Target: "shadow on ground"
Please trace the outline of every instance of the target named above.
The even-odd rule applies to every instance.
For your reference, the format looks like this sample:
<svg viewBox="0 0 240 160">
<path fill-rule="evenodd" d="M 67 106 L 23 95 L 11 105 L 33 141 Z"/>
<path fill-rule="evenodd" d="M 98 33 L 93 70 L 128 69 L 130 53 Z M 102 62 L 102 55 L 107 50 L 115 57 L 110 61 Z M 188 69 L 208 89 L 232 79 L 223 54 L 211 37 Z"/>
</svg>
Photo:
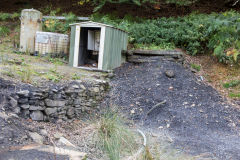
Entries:
<svg viewBox="0 0 240 160">
<path fill-rule="evenodd" d="M 25 151 L 15 150 L 17 151 L 12 151 L 1 153 L 0 154 L 0 160 L 68 160 L 71 159 L 67 156 L 60 156 L 52 153 L 37 151 L 39 150 L 29 150 Z"/>
</svg>

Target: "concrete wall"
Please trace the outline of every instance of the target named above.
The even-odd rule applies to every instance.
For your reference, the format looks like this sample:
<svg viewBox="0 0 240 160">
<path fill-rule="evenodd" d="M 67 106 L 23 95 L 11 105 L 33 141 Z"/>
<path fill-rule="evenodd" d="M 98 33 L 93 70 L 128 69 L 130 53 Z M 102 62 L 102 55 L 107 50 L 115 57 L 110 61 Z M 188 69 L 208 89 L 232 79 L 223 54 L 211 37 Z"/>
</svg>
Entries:
<svg viewBox="0 0 240 160">
<path fill-rule="evenodd" d="M 36 31 L 42 31 L 42 13 L 36 10 L 32 9 L 23 9 L 21 15 L 21 24 L 20 41 L 20 51 L 23 52 L 30 52 L 30 53 L 34 52 L 35 48 L 35 37 Z"/>
</svg>

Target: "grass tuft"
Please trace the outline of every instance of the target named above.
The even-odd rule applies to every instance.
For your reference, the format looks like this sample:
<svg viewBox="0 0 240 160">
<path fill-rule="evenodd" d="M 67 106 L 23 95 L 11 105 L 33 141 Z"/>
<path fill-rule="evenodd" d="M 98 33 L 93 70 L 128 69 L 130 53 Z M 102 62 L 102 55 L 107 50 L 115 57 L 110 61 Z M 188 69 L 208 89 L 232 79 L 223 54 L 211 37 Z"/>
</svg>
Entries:
<svg viewBox="0 0 240 160">
<path fill-rule="evenodd" d="M 22 68 L 18 73 L 20 77 L 22 82 L 29 83 L 33 82 L 32 81 L 33 71 L 30 66 L 25 66 L 27 67 Z"/>
<path fill-rule="evenodd" d="M 231 93 L 228 95 L 232 98 L 240 98 L 240 93 Z"/>
<path fill-rule="evenodd" d="M 201 69 L 201 66 L 196 64 L 191 64 L 191 68 L 192 68 L 198 71 L 198 73 Z"/>
<path fill-rule="evenodd" d="M 239 85 L 240 85 L 240 80 L 233 80 L 231 81 L 223 84 L 224 89 L 225 88 L 230 88 L 235 87 Z"/>
<path fill-rule="evenodd" d="M 98 136 L 100 147 L 108 156 L 110 160 L 119 160 L 124 154 L 129 153 L 131 152 L 136 144 L 135 137 L 134 139 L 133 134 L 124 123 L 123 119 L 114 111 L 107 111 L 100 119 L 98 125 Z"/>
<path fill-rule="evenodd" d="M 140 160 L 154 160 L 153 155 L 152 155 L 148 146 L 146 146 L 145 149 L 144 154 L 143 152 L 142 159 Z"/>
<path fill-rule="evenodd" d="M 0 26 L 0 37 L 2 37 L 8 35 L 10 33 L 10 29 L 8 27 L 4 26 Z"/>
</svg>

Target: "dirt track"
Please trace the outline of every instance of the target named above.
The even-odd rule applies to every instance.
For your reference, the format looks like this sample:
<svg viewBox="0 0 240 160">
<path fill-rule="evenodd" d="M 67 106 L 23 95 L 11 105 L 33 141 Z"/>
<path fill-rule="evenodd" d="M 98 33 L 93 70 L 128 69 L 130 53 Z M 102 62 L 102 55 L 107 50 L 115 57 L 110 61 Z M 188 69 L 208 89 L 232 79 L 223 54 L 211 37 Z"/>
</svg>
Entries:
<svg viewBox="0 0 240 160">
<path fill-rule="evenodd" d="M 112 81 L 112 90 L 109 96 L 110 98 L 104 102 L 113 105 L 119 106 L 122 111 L 127 114 L 129 118 L 134 120 L 143 128 L 147 130 L 149 128 L 156 131 L 167 130 L 174 141 L 173 146 L 180 148 L 184 148 L 183 150 L 194 155 L 203 154 L 207 153 L 210 158 L 216 157 L 223 160 L 229 159 L 234 160 L 240 159 L 240 136 L 239 132 L 240 122 L 240 110 L 229 104 L 211 87 L 206 85 L 188 69 L 186 69 L 181 65 L 174 62 L 164 61 L 157 57 L 152 57 L 156 60 L 155 62 L 138 64 L 126 64 L 115 71 L 116 76 Z M 168 68 L 175 72 L 175 78 L 168 78 L 164 73 Z M 146 113 L 155 105 L 163 101 L 166 100 L 166 104 L 161 105 L 158 107 L 148 115 Z"/>
</svg>

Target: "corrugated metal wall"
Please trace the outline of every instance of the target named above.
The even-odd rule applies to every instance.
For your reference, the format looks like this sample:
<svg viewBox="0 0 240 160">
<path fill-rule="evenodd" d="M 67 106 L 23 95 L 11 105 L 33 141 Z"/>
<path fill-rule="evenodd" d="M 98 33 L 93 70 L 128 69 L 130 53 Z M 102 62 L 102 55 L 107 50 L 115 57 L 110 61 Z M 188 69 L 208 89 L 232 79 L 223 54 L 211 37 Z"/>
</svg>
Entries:
<svg viewBox="0 0 240 160">
<path fill-rule="evenodd" d="M 120 66 L 123 61 L 125 61 L 125 58 L 122 58 L 121 52 L 123 51 L 121 50 L 127 50 L 128 36 L 128 34 L 127 33 L 120 30 L 115 29 L 110 27 L 106 27 L 105 36 L 104 48 L 103 61 L 103 65 L 102 69 L 105 70 L 110 70 Z"/>
</svg>

